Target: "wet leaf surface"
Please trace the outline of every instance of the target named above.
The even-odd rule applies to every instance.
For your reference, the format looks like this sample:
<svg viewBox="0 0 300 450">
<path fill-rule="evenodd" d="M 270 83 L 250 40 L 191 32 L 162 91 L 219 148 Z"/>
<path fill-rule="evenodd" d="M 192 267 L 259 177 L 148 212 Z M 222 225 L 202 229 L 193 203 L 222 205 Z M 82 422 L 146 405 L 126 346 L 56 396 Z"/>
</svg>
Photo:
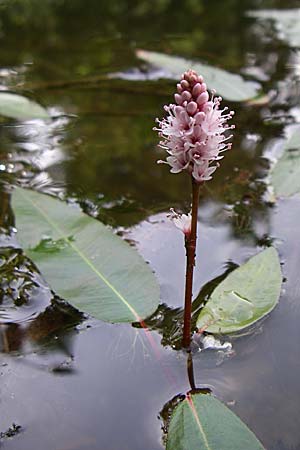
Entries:
<svg viewBox="0 0 300 450">
<path fill-rule="evenodd" d="M 176 407 L 171 418 L 168 433 L 167 446 L 167 450 L 184 450 L 188 449 L 211 450 L 231 450 L 235 449 L 252 450 L 263 450 L 264 448 L 255 436 L 243 422 L 223 404 L 211 395 L 194 394 L 189 396 Z"/>
<path fill-rule="evenodd" d="M 15 212 L 18 231 L 18 238 L 27 254 L 35 263 L 54 291 L 63 298 L 79 309 L 100 319 L 111 322 L 128 322 L 139 321 L 154 312 L 159 302 L 159 288 L 156 280 L 150 268 L 142 259 L 135 250 L 98 221 L 84 214 L 77 208 L 70 206 L 63 202 L 42 194 L 18 188 L 13 193 L 12 205 Z"/>
<path fill-rule="evenodd" d="M 206 304 L 201 311 L 197 320 L 197 326 L 199 330 L 215 333 L 230 333 L 238 331 L 251 325 L 269 313 L 276 305 L 279 299 L 282 280 L 279 258 L 276 250 L 271 247 L 259 253 L 246 262 L 246 263 L 233 271 L 220 283 L 212 293 Z"/>
<path fill-rule="evenodd" d="M 230 101 L 244 101 L 256 96 L 259 93 L 260 87 L 259 83 L 251 81 L 244 80 L 242 76 L 228 72 L 222 69 L 198 62 L 190 61 L 180 57 L 142 50 L 137 50 L 137 56 L 141 59 L 156 67 L 164 69 L 166 72 L 165 78 L 172 78 L 176 80 L 180 79 L 181 75 L 187 68 L 191 68 L 203 76 L 209 89 L 215 89 L 219 95 Z"/>
<path fill-rule="evenodd" d="M 46 109 L 34 101 L 26 97 L 13 93 L 2 91 L 0 91 L 0 114 L 2 116 L 19 120 L 42 119 L 50 119 L 50 116 Z"/>
<path fill-rule="evenodd" d="M 282 155 L 276 163 L 271 171 L 271 183 L 274 189 L 276 196 L 288 197 L 298 193 L 300 193 L 300 128 L 296 127 L 289 139 L 284 143 Z"/>
</svg>

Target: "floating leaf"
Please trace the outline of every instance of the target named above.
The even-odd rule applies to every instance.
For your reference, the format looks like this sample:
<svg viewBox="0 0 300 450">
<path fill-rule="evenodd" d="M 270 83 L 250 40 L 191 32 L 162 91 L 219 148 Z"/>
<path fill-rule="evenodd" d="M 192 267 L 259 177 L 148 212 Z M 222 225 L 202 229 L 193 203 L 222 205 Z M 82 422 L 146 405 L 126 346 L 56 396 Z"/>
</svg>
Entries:
<svg viewBox="0 0 300 450">
<path fill-rule="evenodd" d="M 136 250 L 98 221 L 84 214 L 80 210 L 61 201 L 45 195 L 31 191 L 18 188 L 13 193 L 12 200 L 18 232 L 17 236 L 26 253 L 35 263 L 54 291 L 63 298 L 79 309 L 92 315 L 97 318 L 111 322 L 129 322 L 141 320 L 155 311 L 159 302 L 159 289 L 155 278 L 149 266 L 145 263 Z"/>
<path fill-rule="evenodd" d="M 13 93 L 2 91 L 0 91 L 0 115 L 11 118 L 19 120 L 42 119 L 49 119 L 50 117 L 46 109 L 41 106 L 37 103 L 23 96 Z"/>
<path fill-rule="evenodd" d="M 290 138 L 285 143 L 282 156 L 275 165 L 271 172 L 271 182 L 275 192 L 276 196 L 290 196 L 300 192 L 300 129 L 298 126 Z"/>
<path fill-rule="evenodd" d="M 239 75 L 228 72 L 222 69 L 197 62 L 193 62 L 180 57 L 177 57 L 160 53 L 143 50 L 137 50 L 136 54 L 141 59 L 157 67 L 163 69 L 167 72 L 166 77 L 178 80 L 183 72 L 190 68 L 192 68 L 204 77 L 206 83 L 209 89 L 214 89 L 222 96 L 226 99 L 232 101 L 244 101 L 254 97 L 259 93 L 260 87 L 259 83 L 245 80 Z"/>
<path fill-rule="evenodd" d="M 213 333 L 230 333 L 235 332 L 247 327 L 263 317 L 271 311 L 275 306 L 279 299 L 282 280 L 279 258 L 277 252 L 274 248 L 270 247 L 251 258 L 243 265 L 231 272 L 214 290 L 198 317 L 197 322 L 197 328 Z"/>
<path fill-rule="evenodd" d="M 293 8 L 295 9 L 274 9 L 264 10 L 250 11 L 246 14 L 250 17 L 261 19 L 270 19 L 275 21 L 275 25 L 278 32 L 278 36 L 288 42 L 290 46 L 295 47 L 300 47 L 300 9 Z"/>
<path fill-rule="evenodd" d="M 210 395 L 196 394 L 189 396 L 176 407 L 172 415 L 168 431 L 167 450 L 185 450 L 189 449 L 198 450 L 264 450 L 264 448 L 252 432 L 239 418 L 217 399 Z"/>
</svg>

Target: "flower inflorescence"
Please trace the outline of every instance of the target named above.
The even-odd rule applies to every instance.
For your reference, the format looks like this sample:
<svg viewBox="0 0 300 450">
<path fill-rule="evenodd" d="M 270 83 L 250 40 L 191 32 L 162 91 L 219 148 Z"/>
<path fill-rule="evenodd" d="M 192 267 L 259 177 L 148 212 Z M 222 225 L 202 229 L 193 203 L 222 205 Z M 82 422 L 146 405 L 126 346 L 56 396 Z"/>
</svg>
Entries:
<svg viewBox="0 0 300 450">
<path fill-rule="evenodd" d="M 162 139 L 159 144 L 169 155 L 164 162 L 159 159 L 158 163 L 170 164 L 172 173 L 178 173 L 186 169 L 198 183 L 211 179 L 213 173 L 219 165 L 218 160 L 223 158 L 222 153 L 232 147 L 228 141 L 233 135 L 225 136 L 225 131 L 234 128 L 234 124 L 228 127 L 227 122 L 235 114 L 226 107 L 220 110 L 221 97 L 214 97 L 214 91 L 210 99 L 206 85 L 203 81 L 203 77 L 198 75 L 194 70 L 188 70 L 182 76 L 181 82 L 177 84 L 177 91 L 174 96 L 176 104 L 168 104 L 164 108 L 168 115 L 161 120 L 156 119 L 158 126 L 154 128 L 159 134 Z"/>
</svg>

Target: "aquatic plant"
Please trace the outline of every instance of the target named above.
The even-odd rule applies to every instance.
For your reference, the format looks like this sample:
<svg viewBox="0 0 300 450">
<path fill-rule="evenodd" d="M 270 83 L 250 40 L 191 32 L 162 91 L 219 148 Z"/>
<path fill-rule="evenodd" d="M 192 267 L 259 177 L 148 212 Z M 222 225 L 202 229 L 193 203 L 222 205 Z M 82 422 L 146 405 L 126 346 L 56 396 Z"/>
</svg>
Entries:
<svg viewBox="0 0 300 450">
<path fill-rule="evenodd" d="M 223 157 L 223 153 L 231 148 L 230 140 L 232 136 L 227 134 L 228 129 L 233 129 L 234 125 L 227 124 L 234 114 L 228 107 L 221 108 L 222 97 L 216 97 L 214 90 L 210 98 L 202 76 L 198 75 L 195 71 L 190 69 L 183 74 L 181 80 L 177 85 L 177 91 L 174 96 L 175 104 L 165 105 L 166 117 L 161 120 L 156 119 L 158 126 L 154 128 L 162 139 L 159 144 L 168 154 L 165 161 L 161 160 L 157 162 L 169 165 L 173 174 L 186 170 L 191 177 L 192 185 L 192 209 L 190 214 L 180 216 L 172 210 L 172 217 L 175 225 L 185 233 L 186 258 L 187 256 L 186 269 L 185 303 L 184 318 L 183 345 L 187 348 L 190 344 L 191 326 L 191 312 L 193 277 L 193 271 L 195 264 L 195 259 L 197 232 L 197 221 L 200 185 L 211 179 L 213 174 L 219 166 L 219 162 Z"/>
</svg>

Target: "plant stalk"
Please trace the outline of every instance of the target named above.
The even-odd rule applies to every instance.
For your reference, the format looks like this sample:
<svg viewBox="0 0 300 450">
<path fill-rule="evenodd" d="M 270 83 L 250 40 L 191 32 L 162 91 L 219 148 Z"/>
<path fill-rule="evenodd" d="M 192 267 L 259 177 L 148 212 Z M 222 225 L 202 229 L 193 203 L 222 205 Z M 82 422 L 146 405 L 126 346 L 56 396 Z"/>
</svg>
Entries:
<svg viewBox="0 0 300 450">
<path fill-rule="evenodd" d="M 191 177 L 192 181 L 192 210 L 191 231 L 190 235 L 185 237 L 186 257 L 186 273 L 185 296 L 184 318 L 183 335 L 183 347 L 188 348 L 190 347 L 191 335 L 191 324 L 192 302 L 193 278 L 193 274 L 195 263 L 196 250 L 197 232 L 197 224 L 198 208 L 199 200 L 200 184 L 195 181 L 193 177 Z"/>
</svg>

